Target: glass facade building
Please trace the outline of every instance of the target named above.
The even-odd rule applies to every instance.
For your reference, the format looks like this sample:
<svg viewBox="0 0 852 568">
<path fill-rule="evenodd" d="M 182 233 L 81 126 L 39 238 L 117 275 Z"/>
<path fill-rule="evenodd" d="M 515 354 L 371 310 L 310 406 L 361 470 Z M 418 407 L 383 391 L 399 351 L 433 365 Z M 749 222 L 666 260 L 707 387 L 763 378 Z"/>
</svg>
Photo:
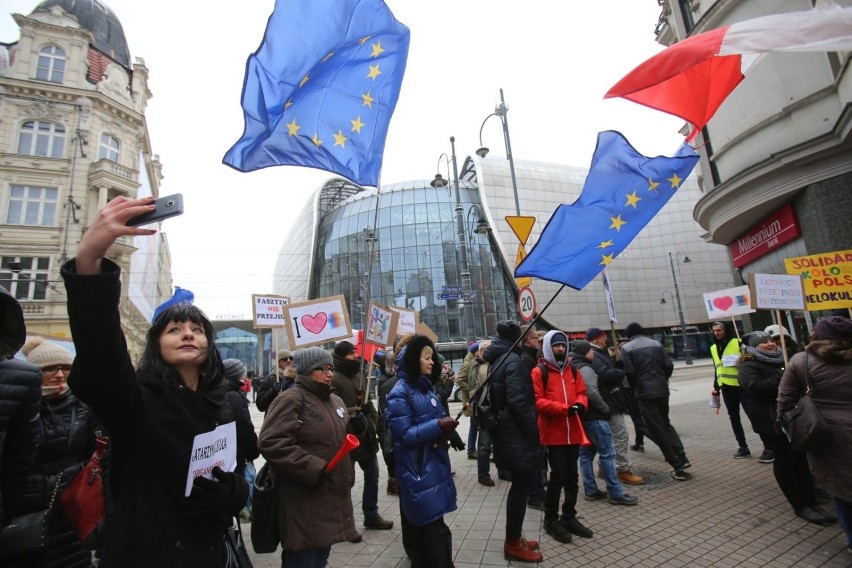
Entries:
<svg viewBox="0 0 852 568">
<path fill-rule="evenodd" d="M 421 320 L 444 340 L 462 340 L 466 330 L 462 284 L 461 240 L 458 235 L 454 188 L 432 188 L 426 180 L 386 185 L 379 194 L 374 188 L 353 193 L 323 215 L 318 224 L 309 287 L 315 297 L 323 297 L 341 294 L 346 298 L 353 326 L 360 328 L 368 297 L 377 303 L 416 310 Z M 469 183 L 461 183 L 461 197 L 468 262 L 474 290 L 470 305 L 474 313 L 473 328 L 478 337 L 483 337 L 496 327 L 496 322 L 513 316 L 515 310 L 511 281 L 493 253 L 489 235 L 474 232 L 481 217 L 481 204 L 476 186 Z"/>
</svg>

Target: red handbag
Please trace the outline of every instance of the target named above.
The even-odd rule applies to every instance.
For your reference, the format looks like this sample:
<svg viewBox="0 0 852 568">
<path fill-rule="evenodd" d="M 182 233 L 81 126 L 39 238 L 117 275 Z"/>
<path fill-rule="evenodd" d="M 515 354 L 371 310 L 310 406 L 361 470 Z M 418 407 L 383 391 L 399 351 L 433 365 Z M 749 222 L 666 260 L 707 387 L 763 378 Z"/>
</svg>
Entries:
<svg viewBox="0 0 852 568">
<path fill-rule="evenodd" d="M 100 436 L 96 440 L 96 448 L 91 458 L 63 492 L 60 499 L 64 510 L 80 542 L 85 542 L 105 515 L 103 492 L 102 471 L 101 461 L 104 455 L 108 441 L 108 437 Z"/>
</svg>

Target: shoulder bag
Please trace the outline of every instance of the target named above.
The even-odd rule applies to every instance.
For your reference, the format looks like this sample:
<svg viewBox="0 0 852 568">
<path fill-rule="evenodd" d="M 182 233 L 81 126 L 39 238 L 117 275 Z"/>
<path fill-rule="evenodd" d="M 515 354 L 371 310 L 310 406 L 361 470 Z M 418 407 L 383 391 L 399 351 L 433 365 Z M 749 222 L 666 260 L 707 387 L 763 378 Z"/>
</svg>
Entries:
<svg viewBox="0 0 852 568">
<path fill-rule="evenodd" d="M 37 553 L 44 550 L 49 539 L 49 527 L 52 513 L 58 494 L 62 476 L 62 471 L 57 476 L 56 482 L 47 509 L 13 518 L 0 532 L 0 559 L 10 559 Z"/>
<path fill-rule="evenodd" d="M 108 438 L 104 436 L 97 436 L 96 441 L 96 448 L 90 459 L 63 492 L 60 499 L 63 508 L 80 542 L 84 542 L 105 516 L 101 462 L 108 443 Z"/>
<path fill-rule="evenodd" d="M 279 487 L 267 461 L 261 468 L 255 477 L 252 498 L 251 540 L 254 551 L 259 554 L 275 552 L 280 542 L 279 523 Z M 304 392 L 299 388 L 300 402 L 298 417 L 298 423 L 300 428 L 303 421 L 305 398 Z"/>
<path fill-rule="evenodd" d="M 239 519 L 232 519 L 232 525 L 225 528 L 224 539 L 226 557 L 224 567 L 227 568 L 254 568 L 248 554 L 242 535 Z M 236 521 L 235 525 L 233 521 Z"/>
<path fill-rule="evenodd" d="M 805 358 L 805 381 L 806 389 L 804 394 L 792 409 L 782 413 L 783 430 L 791 444 L 793 450 L 810 452 L 819 450 L 830 440 L 833 434 L 820 414 L 811 396 L 812 388 L 808 376 L 809 364 L 807 352 Z"/>
</svg>

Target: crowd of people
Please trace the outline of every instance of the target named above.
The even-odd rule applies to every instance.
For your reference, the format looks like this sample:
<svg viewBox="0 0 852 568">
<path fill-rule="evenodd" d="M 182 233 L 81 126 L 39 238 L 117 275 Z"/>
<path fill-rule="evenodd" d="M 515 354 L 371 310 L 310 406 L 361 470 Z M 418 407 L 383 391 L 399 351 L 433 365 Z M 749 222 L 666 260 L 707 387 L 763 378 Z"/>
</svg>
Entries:
<svg viewBox="0 0 852 568">
<path fill-rule="evenodd" d="M 544 531 L 560 544 L 595 536 L 577 517 L 576 505 L 582 488 L 585 500 L 635 507 L 640 500 L 626 489 L 646 483 L 631 467 L 628 450 L 643 451 L 646 437 L 659 446 L 674 481 L 689 481 L 691 464 L 669 413 L 669 381 L 674 367 L 663 346 L 634 321 L 626 327 L 627 342 L 615 348 L 601 329 L 593 327 L 573 342 L 560 330 L 541 332 L 513 321 L 498 322 L 493 337 L 472 344 L 456 378 L 429 337 L 410 334 L 375 355 L 368 370 L 356 345 L 342 340 L 331 350 L 315 347 L 279 351 L 276 372 L 250 383 L 242 361 L 221 358 L 210 319 L 190 302 L 158 308 L 139 362 L 131 362 L 120 323 L 121 269 L 105 255 L 119 237 L 152 235 L 151 230 L 126 226 L 127 219 L 152 209 L 151 200 L 119 198 L 105 205 L 80 242 L 74 259 L 62 266 L 75 353 L 40 337 L 27 341 L 21 305 L 0 287 L 0 565 L 16 567 L 88 567 L 96 555 L 101 566 L 227 566 L 241 543 L 238 516 L 251 520 L 250 488 L 256 459 L 262 454 L 278 486 L 277 528 L 283 567 L 325 567 L 334 543 L 363 540 L 356 526 L 351 493 L 358 465 L 364 479 L 361 501 L 364 529 L 386 531 L 396 526 L 378 513 L 379 450 L 388 473 L 387 494 L 399 496 L 399 526 L 405 551 L 413 567 L 453 567 L 452 531 L 443 518 L 458 507 L 450 450 L 465 451 L 475 461 L 479 483 L 490 489 L 492 455 L 498 478 L 509 482 L 503 554 L 508 561 L 542 562 L 541 543 L 525 537 L 522 530 L 527 508 L 544 510 Z M 734 459 L 750 456 L 739 409 L 743 410 L 764 446 L 760 461 L 772 464 L 776 482 L 797 516 L 816 524 L 841 523 L 852 549 L 852 478 L 842 464 L 852 457 L 852 431 L 848 426 L 852 387 L 852 320 L 834 315 L 817 321 L 811 342 L 800 350 L 780 326 L 739 337 L 727 324 L 713 324 L 714 390 L 722 393 L 738 448 Z M 76 521 L 57 502 L 101 443 L 108 448 L 101 464 L 103 509 L 98 527 L 81 539 Z M 780 415 L 809 395 L 832 433 L 826 445 L 806 453 L 794 449 L 780 428 Z M 222 428 L 236 445 L 235 463 L 212 466 L 208 475 L 188 476 L 188 458 L 208 435 Z M 466 444 L 446 403 L 456 381 L 465 413 L 473 419 Z M 493 423 L 478 423 L 470 404 L 487 385 L 492 393 Z M 817 485 L 833 496 L 837 518 L 816 503 Z M 249 390 L 258 409 L 266 414 L 259 434 L 251 423 Z M 634 425 L 634 444 L 630 445 L 627 415 Z M 37 538 L 22 538 L 30 523 Z"/>
</svg>

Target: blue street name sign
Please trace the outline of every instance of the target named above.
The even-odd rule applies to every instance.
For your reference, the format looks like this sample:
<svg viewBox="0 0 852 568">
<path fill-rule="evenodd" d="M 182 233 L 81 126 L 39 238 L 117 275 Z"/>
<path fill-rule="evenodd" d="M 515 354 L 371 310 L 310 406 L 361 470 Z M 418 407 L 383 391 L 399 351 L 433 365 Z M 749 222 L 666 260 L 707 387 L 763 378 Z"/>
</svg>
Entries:
<svg viewBox="0 0 852 568">
<path fill-rule="evenodd" d="M 463 298 L 463 293 L 441 293 L 437 294 L 437 298 L 443 300 L 459 300 Z"/>
</svg>

